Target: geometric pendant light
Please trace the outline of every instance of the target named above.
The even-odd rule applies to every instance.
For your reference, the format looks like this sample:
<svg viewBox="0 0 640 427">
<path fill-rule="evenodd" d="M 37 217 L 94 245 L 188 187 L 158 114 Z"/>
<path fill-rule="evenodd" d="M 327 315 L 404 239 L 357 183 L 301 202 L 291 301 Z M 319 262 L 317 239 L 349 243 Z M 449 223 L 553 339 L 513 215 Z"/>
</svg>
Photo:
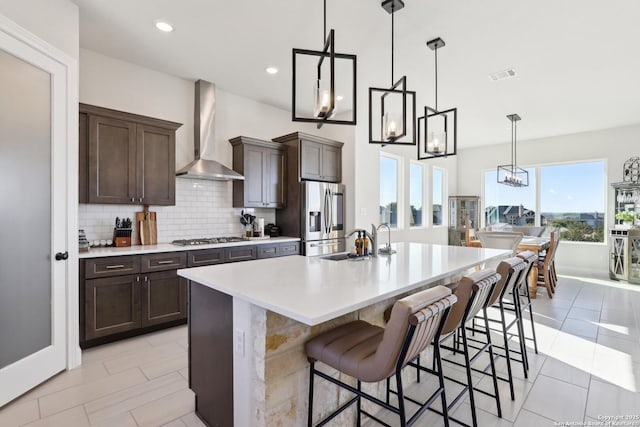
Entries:
<svg viewBox="0 0 640 427">
<path fill-rule="evenodd" d="M 394 13 L 404 8 L 403 0 L 383 0 L 382 5 L 383 9 L 391 15 L 391 86 L 387 88 L 369 87 L 369 143 L 387 145 L 416 145 L 416 108 L 415 91 L 407 91 L 406 75 L 395 81 L 394 76 Z"/>
<path fill-rule="evenodd" d="M 516 114 L 511 114 L 506 117 L 511 121 L 511 164 L 507 165 L 501 165 L 497 166 L 497 182 L 506 185 L 514 187 L 525 187 L 529 185 L 528 175 L 528 171 L 518 167 L 516 163 L 516 127 L 517 121 L 521 120 L 520 116 Z"/>
<path fill-rule="evenodd" d="M 339 124 L 356 125 L 356 55 L 335 53 L 335 32 L 332 28 L 327 36 L 326 27 L 326 0 L 324 0 L 324 35 L 323 39 L 324 47 L 321 51 L 293 48 L 292 53 L 292 121 L 317 123 L 318 129 L 324 124 Z M 339 110 L 342 119 L 335 118 Z M 341 105 L 340 111 L 338 107 L 339 101 Z"/>
<path fill-rule="evenodd" d="M 440 37 L 427 42 L 427 46 L 435 52 L 435 109 L 428 106 L 424 106 L 424 115 L 418 118 L 418 147 L 417 156 L 418 160 L 430 159 L 440 157 L 444 157 L 455 155 L 457 150 L 457 108 L 453 108 L 442 111 L 438 109 L 438 49 L 445 46 L 445 42 Z"/>
</svg>

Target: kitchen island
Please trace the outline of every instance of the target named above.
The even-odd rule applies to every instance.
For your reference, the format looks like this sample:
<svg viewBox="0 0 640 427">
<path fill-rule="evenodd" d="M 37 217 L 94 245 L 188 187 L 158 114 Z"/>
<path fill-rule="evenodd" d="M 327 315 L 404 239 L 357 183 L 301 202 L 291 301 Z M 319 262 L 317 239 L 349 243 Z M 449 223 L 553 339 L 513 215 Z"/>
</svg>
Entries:
<svg viewBox="0 0 640 427">
<path fill-rule="evenodd" d="M 454 280 L 479 264 L 496 263 L 511 253 L 504 250 L 447 246 L 415 243 L 397 243 L 392 246 L 398 252 L 393 255 L 355 261 L 347 260 L 339 261 L 310 257 L 296 256 L 179 270 L 179 275 L 189 279 L 189 384 L 196 394 L 196 413 L 210 425 L 233 426 L 306 425 L 308 366 L 303 348 L 305 341 L 323 331 L 358 318 L 381 324 L 383 311 L 397 299 L 411 292 Z M 333 408 L 346 397 L 326 384 L 317 384 L 317 412 Z"/>
</svg>

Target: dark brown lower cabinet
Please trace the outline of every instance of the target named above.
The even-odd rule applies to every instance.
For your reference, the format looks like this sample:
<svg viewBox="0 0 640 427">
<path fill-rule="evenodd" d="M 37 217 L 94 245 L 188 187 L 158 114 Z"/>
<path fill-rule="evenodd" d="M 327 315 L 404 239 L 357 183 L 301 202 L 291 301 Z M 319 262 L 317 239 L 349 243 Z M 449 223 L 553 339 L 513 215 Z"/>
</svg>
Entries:
<svg viewBox="0 0 640 427">
<path fill-rule="evenodd" d="M 231 262 L 299 254 L 300 242 L 291 242 L 262 244 L 136 255 L 91 258 L 80 260 L 80 300 L 80 347 L 86 348 L 160 329 L 187 323 L 187 291 L 188 281 L 177 274 L 177 269 Z"/>
<path fill-rule="evenodd" d="M 151 273 L 144 276 L 141 282 L 141 327 L 160 324 L 181 319 L 186 319 L 187 315 L 186 290 L 187 280 L 177 275 L 177 270 Z"/>
<path fill-rule="evenodd" d="M 139 275 L 126 275 L 87 280 L 85 298 L 85 339 L 88 340 L 137 329 L 141 327 L 140 308 L 140 280 Z"/>
</svg>

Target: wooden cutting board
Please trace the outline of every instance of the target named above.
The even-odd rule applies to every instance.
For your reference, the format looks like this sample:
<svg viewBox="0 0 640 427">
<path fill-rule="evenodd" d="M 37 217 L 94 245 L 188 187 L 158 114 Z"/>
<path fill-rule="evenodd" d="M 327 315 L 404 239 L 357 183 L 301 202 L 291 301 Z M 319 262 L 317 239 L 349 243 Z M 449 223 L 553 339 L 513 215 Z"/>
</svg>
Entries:
<svg viewBox="0 0 640 427">
<path fill-rule="evenodd" d="M 138 226 L 138 235 L 140 244 L 145 245 L 152 245 L 157 244 L 157 232 L 156 213 L 148 211 L 148 205 L 145 205 L 143 212 L 136 212 L 136 223 Z"/>
</svg>

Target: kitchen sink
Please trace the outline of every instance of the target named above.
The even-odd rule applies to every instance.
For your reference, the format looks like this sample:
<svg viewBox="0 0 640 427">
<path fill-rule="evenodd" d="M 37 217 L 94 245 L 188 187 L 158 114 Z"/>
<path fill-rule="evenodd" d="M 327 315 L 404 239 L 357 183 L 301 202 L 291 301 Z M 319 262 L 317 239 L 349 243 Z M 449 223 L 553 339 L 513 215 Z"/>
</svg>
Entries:
<svg viewBox="0 0 640 427">
<path fill-rule="evenodd" d="M 325 259 L 334 261 L 338 261 L 345 260 L 349 258 L 349 254 L 347 253 L 337 253 L 339 254 L 334 254 L 326 256 L 323 256 L 322 259 Z"/>
<path fill-rule="evenodd" d="M 368 256 L 359 256 L 353 255 L 349 253 L 337 253 L 339 254 L 334 254 L 326 256 L 323 256 L 320 258 L 335 261 L 349 260 L 352 261 L 358 261 L 370 259 L 370 257 Z"/>
</svg>

